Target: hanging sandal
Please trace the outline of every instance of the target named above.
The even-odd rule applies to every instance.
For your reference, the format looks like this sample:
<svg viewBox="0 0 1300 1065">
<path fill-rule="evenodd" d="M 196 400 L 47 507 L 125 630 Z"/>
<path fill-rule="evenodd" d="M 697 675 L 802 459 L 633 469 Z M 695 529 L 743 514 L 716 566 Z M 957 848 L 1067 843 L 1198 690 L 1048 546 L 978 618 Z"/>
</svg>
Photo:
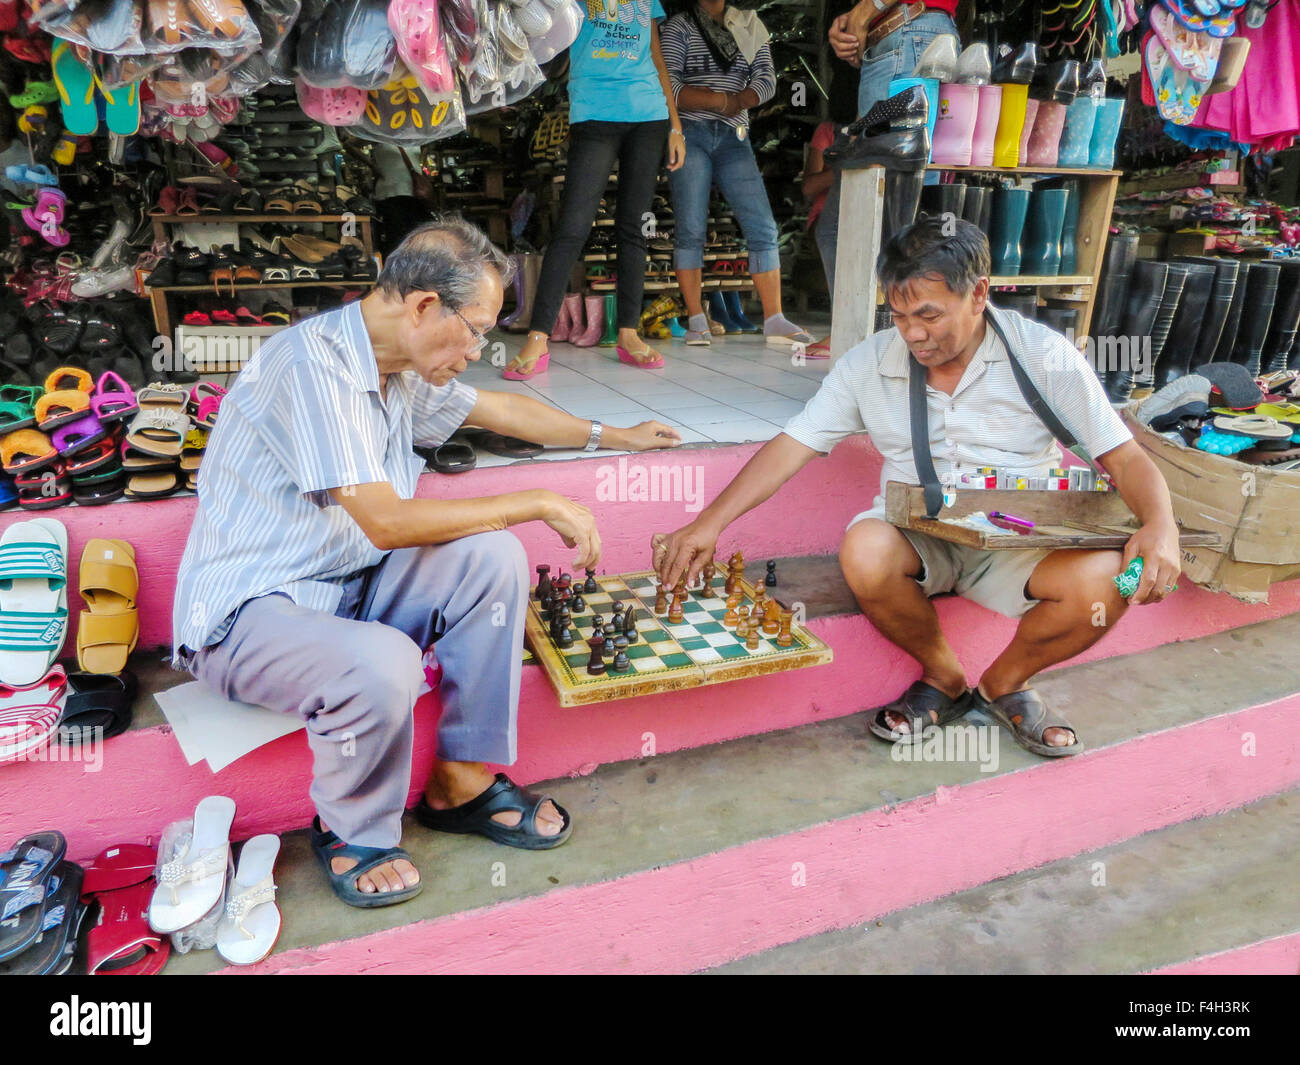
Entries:
<svg viewBox="0 0 1300 1065">
<path fill-rule="evenodd" d="M 349 905 L 360 908 L 378 908 L 397 904 L 415 897 L 423 890 L 423 880 L 412 886 L 389 892 L 362 892 L 356 884 L 359 877 L 380 866 L 398 860 L 405 860 L 414 864 L 409 854 L 400 847 L 382 848 L 346 844 L 334 832 L 322 829 L 319 817 L 314 817 L 311 828 L 311 846 L 323 866 L 331 887 L 337 897 Z M 331 860 L 336 857 L 355 859 L 359 863 L 342 873 L 335 873 L 331 867 Z"/>
<path fill-rule="evenodd" d="M 550 798 L 518 787 L 505 773 L 497 773 L 493 784 L 478 796 L 466 803 L 448 810 L 437 810 L 429 806 L 423 795 L 414 812 L 416 818 L 423 826 L 438 831 L 461 834 L 480 834 L 498 843 L 527 850 L 545 850 L 557 847 L 567 841 L 572 832 L 572 822 L 567 812 L 554 801 L 550 800 L 564 821 L 563 829 L 555 836 L 544 836 L 537 831 L 536 818 L 541 806 Z M 493 814 L 517 811 L 522 816 L 516 826 L 508 826 L 493 819 Z"/>
</svg>

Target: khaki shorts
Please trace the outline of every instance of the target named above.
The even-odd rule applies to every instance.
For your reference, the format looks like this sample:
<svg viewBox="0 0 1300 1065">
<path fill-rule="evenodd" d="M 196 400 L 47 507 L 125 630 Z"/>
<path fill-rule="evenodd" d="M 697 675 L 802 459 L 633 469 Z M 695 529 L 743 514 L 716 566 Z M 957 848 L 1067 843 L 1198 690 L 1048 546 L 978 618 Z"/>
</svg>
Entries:
<svg viewBox="0 0 1300 1065">
<path fill-rule="evenodd" d="M 1034 569 L 1050 552 L 1046 550 L 1011 549 L 992 551 L 963 546 L 910 530 L 899 529 L 918 552 L 923 568 L 917 582 L 927 597 L 948 593 L 958 594 L 1004 616 L 1018 618 L 1039 602 L 1027 595 L 1027 585 Z M 857 516 L 850 525 L 867 518 L 885 520 L 883 512 L 872 510 Z"/>
</svg>

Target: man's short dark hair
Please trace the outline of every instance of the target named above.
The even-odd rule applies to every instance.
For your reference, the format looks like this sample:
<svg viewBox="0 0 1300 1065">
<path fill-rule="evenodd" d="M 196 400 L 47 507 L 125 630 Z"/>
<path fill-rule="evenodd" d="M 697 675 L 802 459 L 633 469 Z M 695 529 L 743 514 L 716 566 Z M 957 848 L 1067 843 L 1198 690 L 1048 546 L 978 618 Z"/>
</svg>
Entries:
<svg viewBox="0 0 1300 1065">
<path fill-rule="evenodd" d="M 448 214 L 437 217 L 413 230 L 385 260 L 377 281 L 388 296 L 402 299 L 413 292 L 437 292 L 448 307 L 457 310 L 472 302 L 486 270 L 496 270 L 504 287 L 513 277 L 513 262 L 478 228 L 458 215 Z"/>
<path fill-rule="evenodd" d="M 918 280 L 942 280 L 951 291 L 960 295 L 968 295 L 981 277 L 990 275 L 991 261 L 988 240 L 982 231 L 971 222 L 945 215 L 923 215 L 920 220 L 896 233 L 883 248 L 877 262 L 877 276 L 882 289 L 885 293 Z"/>
</svg>

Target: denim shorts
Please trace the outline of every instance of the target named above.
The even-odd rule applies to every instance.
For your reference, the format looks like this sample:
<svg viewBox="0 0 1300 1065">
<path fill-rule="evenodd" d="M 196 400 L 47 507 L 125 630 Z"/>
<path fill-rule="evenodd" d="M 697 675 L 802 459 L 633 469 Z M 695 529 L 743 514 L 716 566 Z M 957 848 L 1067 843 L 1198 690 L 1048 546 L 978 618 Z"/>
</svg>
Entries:
<svg viewBox="0 0 1300 1065">
<path fill-rule="evenodd" d="M 921 55 L 937 36 L 945 33 L 957 36 L 956 25 L 951 16 L 942 11 L 932 11 L 925 14 L 876 43 L 864 54 L 860 75 L 858 98 L 858 116 L 864 115 L 874 105 L 887 97 L 889 84 L 894 78 L 910 76 Z"/>
</svg>

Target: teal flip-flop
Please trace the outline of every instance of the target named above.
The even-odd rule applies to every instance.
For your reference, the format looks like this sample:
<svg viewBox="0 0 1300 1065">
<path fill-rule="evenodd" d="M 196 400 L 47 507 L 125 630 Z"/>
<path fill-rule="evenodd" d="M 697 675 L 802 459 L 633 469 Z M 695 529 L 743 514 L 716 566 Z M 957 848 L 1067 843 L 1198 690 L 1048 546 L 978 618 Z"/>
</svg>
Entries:
<svg viewBox="0 0 1300 1065">
<path fill-rule="evenodd" d="M 75 135 L 92 135 L 98 129 L 98 114 L 96 105 L 94 80 L 91 70 L 78 59 L 70 43 L 59 39 L 53 47 L 51 59 L 54 80 L 59 92 L 65 129 L 69 133 Z"/>
<path fill-rule="evenodd" d="M 103 82 L 99 80 L 99 75 L 95 75 L 95 87 L 104 99 L 104 120 L 108 125 L 109 132 L 128 137 L 140 131 L 140 84 L 137 80 L 125 85 L 120 85 L 115 89 L 106 89 Z"/>
</svg>

